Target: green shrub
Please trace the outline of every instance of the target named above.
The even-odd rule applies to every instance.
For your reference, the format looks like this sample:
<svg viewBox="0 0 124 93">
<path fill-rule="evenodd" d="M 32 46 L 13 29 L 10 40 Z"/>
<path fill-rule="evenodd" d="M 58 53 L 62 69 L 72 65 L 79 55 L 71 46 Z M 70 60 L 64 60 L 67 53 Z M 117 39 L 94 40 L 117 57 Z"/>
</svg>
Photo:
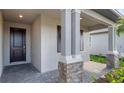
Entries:
<svg viewBox="0 0 124 93">
<path fill-rule="evenodd" d="M 119 61 L 119 63 L 120 67 L 124 67 L 124 58 L 120 58 Z"/>
<path fill-rule="evenodd" d="M 96 62 L 102 63 L 106 63 L 107 62 L 107 58 L 105 56 L 99 55 L 90 55 L 90 60 Z"/>
<path fill-rule="evenodd" d="M 114 67 L 113 71 L 110 72 L 105 75 L 105 79 L 110 83 L 120 83 L 124 82 L 124 67 L 120 67 L 122 68 L 117 68 L 115 69 Z"/>
<path fill-rule="evenodd" d="M 98 78 L 100 79 L 93 78 L 94 82 L 97 83 L 106 83 L 104 82 L 109 83 L 124 83 L 124 58 L 120 58 L 119 61 L 120 68 L 113 68 L 111 72 L 109 72 L 103 76 L 105 76 L 105 78 Z M 92 55 L 91 57 L 93 61 L 99 62 L 101 61 L 99 59 L 100 57 L 101 59 L 101 57 L 94 55 L 96 56 Z M 108 59 L 103 60 L 106 62 L 107 60 Z M 97 60 L 98 61 L 96 61 L 96 60 Z M 98 58 L 98 57 L 99 57 L 99 58 Z"/>
</svg>

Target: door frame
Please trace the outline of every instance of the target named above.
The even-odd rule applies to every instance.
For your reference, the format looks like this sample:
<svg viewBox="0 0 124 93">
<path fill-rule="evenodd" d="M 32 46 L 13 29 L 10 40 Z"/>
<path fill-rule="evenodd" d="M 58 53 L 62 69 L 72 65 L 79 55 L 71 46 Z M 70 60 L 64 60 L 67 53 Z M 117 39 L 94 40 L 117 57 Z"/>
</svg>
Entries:
<svg viewBox="0 0 124 93">
<path fill-rule="evenodd" d="M 4 41 L 5 39 L 4 44 L 4 66 L 15 65 L 24 64 L 31 63 L 31 45 L 30 32 L 31 30 L 30 25 L 17 23 L 9 22 L 5 22 L 4 27 L 4 32 L 5 30 L 4 37 Z M 10 62 L 10 27 L 19 28 L 26 29 L 26 61 L 14 62 Z"/>
</svg>

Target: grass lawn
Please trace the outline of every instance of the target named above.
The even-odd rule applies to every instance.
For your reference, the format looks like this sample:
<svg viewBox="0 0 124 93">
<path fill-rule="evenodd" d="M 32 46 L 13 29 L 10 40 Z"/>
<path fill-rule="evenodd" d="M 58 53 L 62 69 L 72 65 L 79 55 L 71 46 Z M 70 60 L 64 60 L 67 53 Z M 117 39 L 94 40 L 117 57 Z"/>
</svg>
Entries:
<svg viewBox="0 0 124 93">
<path fill-rule="evenodd" d="M 105 64 L 107 62 L 107 58 L 105 56 L 97 55 L 90 55 L 90 61 L 92 61 Z"/>
</svg>

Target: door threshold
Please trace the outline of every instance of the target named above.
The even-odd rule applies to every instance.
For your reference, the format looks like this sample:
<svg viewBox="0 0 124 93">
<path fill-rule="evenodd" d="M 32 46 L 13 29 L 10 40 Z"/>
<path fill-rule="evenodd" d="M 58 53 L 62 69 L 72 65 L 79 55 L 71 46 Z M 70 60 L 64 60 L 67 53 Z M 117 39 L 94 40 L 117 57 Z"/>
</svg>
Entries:
<svg viewBox="0 0 124 93">
<path fill-rule="evenodd" d="M 21 61 L 17 62 L 13 62 L 8 65 L 15 65 L 26 64 L 31 63 L 29 62 L 24 61 Z"/>
</svg>

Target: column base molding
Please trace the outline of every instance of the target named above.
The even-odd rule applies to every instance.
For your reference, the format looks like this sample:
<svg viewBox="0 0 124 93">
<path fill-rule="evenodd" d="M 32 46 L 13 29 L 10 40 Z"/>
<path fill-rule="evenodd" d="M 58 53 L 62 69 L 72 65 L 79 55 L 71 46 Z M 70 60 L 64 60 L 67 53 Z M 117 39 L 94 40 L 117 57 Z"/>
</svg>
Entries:
<svg viewBox="0 0 124 93">
<path fill-rule="evenodd" d="M 83 72 L 83 62 L 68 63 L 59 62 L 58 66 L 59 72 L 59 79 L 61 82 L 68 83 L 81 83 L 82 81 L 83 74 L 82 76 Z"/>
<path fill-rule="evenodd" d="M 119 54 L 117 50 L 113 51 L 108 51 L 107 54 L 111 54 L 118 55 Z"/>
<path fill-rule="evenodd" d="M 69 64 L 72 63 L 79 62 L 83 61 L 81 54 L 80 55 L 72 56 L 74 57 L 70 56 L 64 56 L 60 55 L 59 58 L 59 60 L 60 62 Z"/>
</svg>

